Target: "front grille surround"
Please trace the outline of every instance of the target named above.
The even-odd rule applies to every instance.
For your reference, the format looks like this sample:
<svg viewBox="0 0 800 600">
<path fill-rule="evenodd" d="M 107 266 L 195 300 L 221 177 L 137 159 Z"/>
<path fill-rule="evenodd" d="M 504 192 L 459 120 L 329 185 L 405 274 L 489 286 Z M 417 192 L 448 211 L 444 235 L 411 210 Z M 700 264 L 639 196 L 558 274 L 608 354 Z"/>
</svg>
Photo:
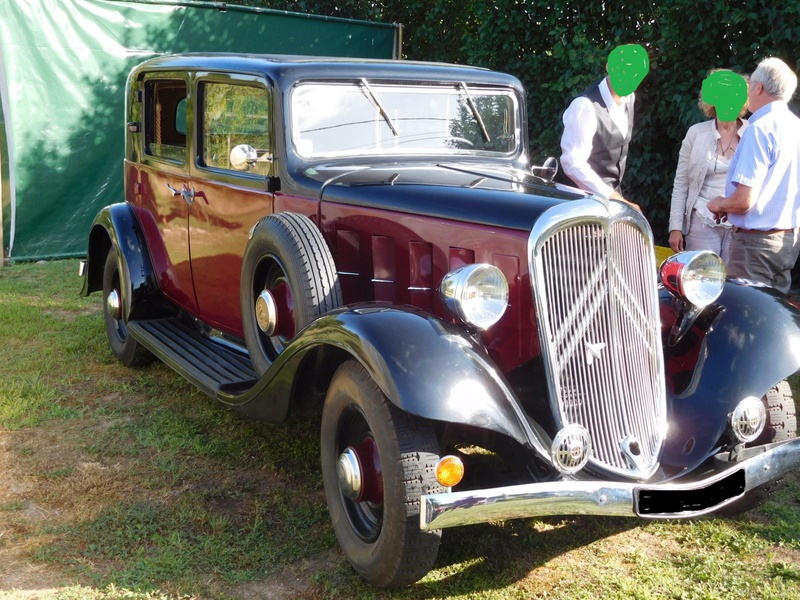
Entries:
<svg viewBox="0 0 800 600">
<path fill-rule="evenodd" d="M 657 469 L 666 434 L 666 401 L 654 248 L 651 230 L 642 214 L 625 204 L 588 199 L 570 202 L 550 209 L 542 215 L 533 228 L 529 241 L 530 271 L 544 363 L 549 381 L 550 400 L 557 430 L 572 424 L 586 427 L 592 438 L 593 454 L 589 461 L 591 467 L 625 478 L 647 481 Z"/>
</svg>

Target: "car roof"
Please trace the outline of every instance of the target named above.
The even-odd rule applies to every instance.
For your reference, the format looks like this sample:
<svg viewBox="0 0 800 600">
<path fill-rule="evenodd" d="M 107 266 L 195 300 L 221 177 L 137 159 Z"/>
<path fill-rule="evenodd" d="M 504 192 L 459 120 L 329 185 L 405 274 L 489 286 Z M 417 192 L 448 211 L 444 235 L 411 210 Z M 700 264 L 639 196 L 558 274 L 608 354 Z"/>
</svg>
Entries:
<svg viewBox="0 0 800 600">
<path fill-rule="evenodd" d="M 349 79 L 360 77 L 414 81 L 445 81 L 482 83 L 522 88 L 518 79 L 510 75 L 478 67 L 442 63 L 381 59 L 265 54 L 207 53 L 186 53 L 162 56 L 145 61 L 133 69 L 133 75 L 151 71 L 208 71 L 259 74 L 266 75 L 283 85 L 302 79 Z"/>
</svg>

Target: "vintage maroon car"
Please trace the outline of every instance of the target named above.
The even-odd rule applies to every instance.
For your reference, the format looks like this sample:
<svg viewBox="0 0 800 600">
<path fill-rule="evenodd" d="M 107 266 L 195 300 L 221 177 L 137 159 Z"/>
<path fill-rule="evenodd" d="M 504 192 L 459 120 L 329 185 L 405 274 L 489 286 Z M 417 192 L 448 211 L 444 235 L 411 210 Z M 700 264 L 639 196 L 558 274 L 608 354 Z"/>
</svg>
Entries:
<svg viewBox="0 0 800 600">
<path fill-rule="evenodd" d="M 641 213 L 626 205 L 551 183 L 555 161 L 530 166 L 525 93 L 516 78 L 487 70 L 434 64 L 274 56 L 182 55 L 149 60 L 132 71 L 127 86 L 125 201 L 103 209 L 90 229 L 83 293 L 102 291 L 108 337 L 114 354 L 127 365 L 142 365 L 156 356 L 210 395 L 250 416 L 278 422 L 300 401 L 321 406 L 321 474 L 336 535 L 348 560 L 365 579 L 378 586 L 402 585 L 423 577 L 436 559 L 442 528 L 517 517 L 577 514 L 678 518 L 746 509 L 800 460 L 794 401 L 786 380 L 800 368 L 800 312 L 782 293 L 744 281 L 726 281 L 723 263 L 710 251 L 675 254 L 657 270 L 651 229 Z"/>
</svg>

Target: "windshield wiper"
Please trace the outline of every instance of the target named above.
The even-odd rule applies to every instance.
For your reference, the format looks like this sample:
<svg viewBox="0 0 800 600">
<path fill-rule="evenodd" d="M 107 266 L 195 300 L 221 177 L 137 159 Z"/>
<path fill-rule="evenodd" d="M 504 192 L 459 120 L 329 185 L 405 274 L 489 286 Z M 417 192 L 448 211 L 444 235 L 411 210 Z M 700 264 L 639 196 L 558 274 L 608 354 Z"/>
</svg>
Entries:
<svg viewBox="0 0 800 600">
<path fill-rule="evenodd" d="M 480 114 L 471 96 L 468 88 L 465 82 L 460 82 L 460 85 L 466 95 L 468 103 L 475 119 L 480 127 L 483 137 L 487 143 L 491 141 L 490 137 Z"/>
<path fill-rule="evenodd" d="M 371 88 L 366 78 L 362 78 L 361 82 L 368 93 L 373 102 L 379 110 L 380 113 L 396 138 L 399 134 L 387 112 Z"/>
</svg>

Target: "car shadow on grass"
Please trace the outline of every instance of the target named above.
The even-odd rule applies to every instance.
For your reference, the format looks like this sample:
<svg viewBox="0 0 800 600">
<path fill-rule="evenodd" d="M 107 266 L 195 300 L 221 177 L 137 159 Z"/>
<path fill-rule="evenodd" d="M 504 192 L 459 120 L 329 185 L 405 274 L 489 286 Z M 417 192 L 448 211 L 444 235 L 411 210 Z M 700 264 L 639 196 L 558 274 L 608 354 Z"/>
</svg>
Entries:
<svg viewBox="0 0 800 600">
<path fill-rule="evenodd" d="M 638 527 L 643 521 L 632 518 L 614 518 L 575 516 L 514 520 L 493 524 L 475 525 L 444 531 L 438 560 L 433 575 L 417 585 L 434 596 L 458 593 L 480 592 L 510 586 L 530 576 L 531 572 L 572 551 L 589 546 L 598 541 Z"/>
</svg>

